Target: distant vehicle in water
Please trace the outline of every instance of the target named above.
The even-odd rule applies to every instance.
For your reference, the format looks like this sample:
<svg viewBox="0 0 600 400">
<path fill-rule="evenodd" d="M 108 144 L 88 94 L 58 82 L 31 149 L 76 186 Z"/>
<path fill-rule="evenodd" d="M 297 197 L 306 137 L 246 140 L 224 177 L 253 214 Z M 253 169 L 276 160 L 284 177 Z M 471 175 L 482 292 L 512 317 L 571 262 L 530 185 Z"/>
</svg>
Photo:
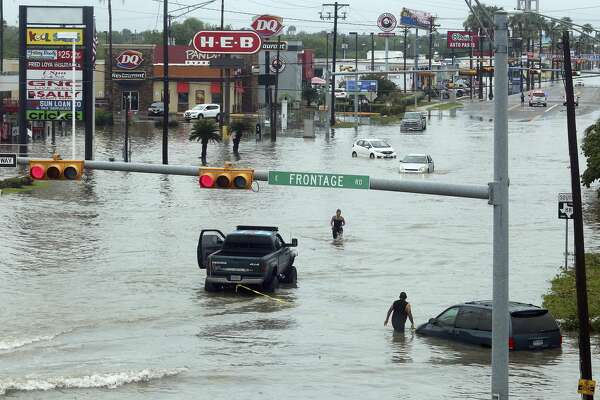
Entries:
<svg viewBox="0 0 600 400">
<path fill-rule="evenodd" d="M 544 91 L 540 90 L 535 90 L 530 93 L 529 98 L 529 106 L 532 107 L 537 106 L 541 106 L 546 107 L 547 105 L 547 97 Z"/>
<path fill-rule="evenodd" d="M 361 156 L 368 157 L 372 159 L 377 158 L 396 158 L 397 155 L 393 148 L 386 142 L 380 139 L 372 138 L 367 138 L 361 139 L 355 141 L 352 148 L 352 157 L 356 157 Z"/>
<path fill-rule="evenodd" d="M 426 154 L 407 154 L 400 162 L 399 171 L 402 173 L 430 173 L 434 172 L 434 163 L 430 155 Z"/>
<path fill-rule="evenodd" d="M 479 345 L 486 347 L 491 347 L 492 341 L 492 301 L 473 301 L 455 305 L 445 310 L 435 318 L 431 318 L 428 322 L 419 326 L 415 332 L 424 335 Z M 510 350 L 538 350 L 562 347 L 562 338 L 559 326 L 548 310 L 529 304 L 514 302 L 509 302 L 509 341 L 508 345 Z"/>
<path fill-rule="evenodd" d="M 422 131 L 426 129 L 427 124 L 425 115 L 419 112 L 405 112 L 405 113 L 401 122 L 401 131 Z"/>
<path fill-rule="evenodd" d="M 574 103 L 575 107 L 578 107 L 579 103 L 579 96 L 574 96 Z M 563 96 L 563 106 L 567 106 L 567 103 L 566 96 Z"/>
<path fill-rule="evenodd" d="M 216 291 L 224 287 L 234 287 L 239 284 L 256 286 L 265 291 L 272 292 L 276 290 L 280 282 L 295 285 L 297 277 L 297 271 L 293 264 L 297 253 L 291 248 L 297 246 L 297 239 L 292 239 L 290 243 L 286 243 L 278 232 L 278 227 L 260 226 L 238 226 L 235 231 L 227 235 L 216 229 L 202 230 L 200 236 L 197 248 L 197 259 L 199 268 L 206 269 L 205 290 L 211 292 Z"/>
<path fill-rule="evenodd" d="M 348 93 L 343 89 L 335 89 L 335 98 L 338 99 L 344 99 L 348 98 Z"/>
<path fill-rule="evenodd" d="M 192 119 L 215 118 L 218 122 L 220 114 L 220 104 L 199 104 L 190 109 L 185 111 L 184 118 L 186 121 L 190 121 Z"/>
<path fill-rule="evenodd" d="M 148 109 L 148 116 L 162 116 L 164 113 L 164 104 L 161 102 L 152 102 Z"/>
<path fill-rule="evenodd" d="M 584 87 L 584 81 L 581 79 L 577 79 L 575 82 L 575 87 Z"/>
</svg>

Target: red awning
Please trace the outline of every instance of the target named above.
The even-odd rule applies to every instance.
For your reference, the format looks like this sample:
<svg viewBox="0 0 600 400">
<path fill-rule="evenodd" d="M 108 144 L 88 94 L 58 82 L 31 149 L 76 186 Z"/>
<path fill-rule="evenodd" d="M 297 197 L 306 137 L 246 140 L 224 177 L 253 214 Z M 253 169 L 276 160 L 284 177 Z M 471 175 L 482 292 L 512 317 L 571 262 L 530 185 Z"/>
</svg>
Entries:
<svg viewBox="0 0 600 400">
<path fill-rule="evenodd" d="M 211 82 L 211 89 L 210 87 L 211 94 L 218 94 L 221 92 L 220 87 L 220 82 Z"/>
<path fill-rule="evenodd" d="M 188 93 L 189 91 L 189 86 L 188 82 L 177 82 L 177 93 Z"/>
</svg>

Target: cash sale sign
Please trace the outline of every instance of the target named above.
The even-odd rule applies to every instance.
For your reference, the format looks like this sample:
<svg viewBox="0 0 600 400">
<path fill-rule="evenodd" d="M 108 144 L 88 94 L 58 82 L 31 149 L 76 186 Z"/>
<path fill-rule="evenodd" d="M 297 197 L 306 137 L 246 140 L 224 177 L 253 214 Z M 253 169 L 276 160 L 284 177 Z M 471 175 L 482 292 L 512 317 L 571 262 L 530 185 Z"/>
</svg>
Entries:
<svg viewBox="0 0 600 400">
<path fill-rule="evenodd" d="M 201 53 L 226 54 L 254 54 L 260 50 L 262 43 L 260 36 L 255 31 L 200 31 L 194 36 L 193 41 L 194 48 Z"/>
</svg>

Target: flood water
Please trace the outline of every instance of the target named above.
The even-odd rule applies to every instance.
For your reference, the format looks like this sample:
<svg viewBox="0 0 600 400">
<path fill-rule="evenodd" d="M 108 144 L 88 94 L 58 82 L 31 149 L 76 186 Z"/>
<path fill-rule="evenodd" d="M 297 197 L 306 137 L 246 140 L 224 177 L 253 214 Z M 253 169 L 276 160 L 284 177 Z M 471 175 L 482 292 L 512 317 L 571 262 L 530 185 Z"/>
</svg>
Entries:
<svg viewBox="0 0 600 400">
<path fill-rule="evenodd" d="M 324 189 L 271 186 L 262 181 L 258 192 L 201 190 L 195 178 L 91 170 L 80 183 L 54 182 L 30 193 L 0 196 L 0 304 L 0 396 L 22 399 L 229 399 L 233 398 L 330 399 L 353 398 L 376 399 L 489 399 L 490 350 L 421 337 L 411 333 L 397 334 L 383 324 L 386 311 L 401 291 L 406 291 L 418 325 L 458 302 L 492 298 L 492 207 L 485 201 L 377 191 Z M 458 111 L 455 116 L 432 117 L 424 134 L 401 134 L 398 126 L 342 129 L 310 139 L 292 135 L 280 136 L 275 144 L 246 137 L 240 145 L 241 157 L 237 164 L 264 170 L 310 171 L 361 174 L 373 177 L 484 184 L 492 179 L 492 121 L 473 118 L 469 111 Z M 565 113 L 529 122 L 510 122 L 510 299 L 540 305 L 551 279 L 563 264 L 564 222 L 557 219 L 557 192 L 570 192 Z M 282 289 L 276 295 L 286 303 L 244 293 L 204 293 L 204 273 L 196 265 L 196 244 L 201 228 L 231 230 L 238 224 L 277 225 L 285 238 L 298 237 L 298 287 Z M 562 350 L 510 353 L 510 389 L 514 399 L 575 399 L 579 371 L 576 338 L 566 334 Z M 402 155 L 413 152 L 431 153 L 437 171 L 429 176 L 400 176 L 397 160 L 351 159 L 351 144 L 356 138 L 372 136 L 387 140 Z M 132 130 L 133 162 L 161 162 L 160 132 L 148 124 Z M 171 136 L 169 159 L 172 164 L 199 164 L 200 144 L 187 141 L 187 124 Z M 100 131 L 96 139 L 96 159 L 121 158 L 121 134 Z M 339 207 L 347 221 L 343 243 L 332 243 L 328 220 Z M 230 144 L 209 144 L 208 163 L 217 166 L 233 158 Z M 600 242 L 598 222 L 587 221 L 586 248 L 598 249 Z M 592 344 L 594 370 L 600 370 L 600 340 L 594 336 Z M 579 132 L 600 116 L 596 113 L 578 117 Z M 51 147 L 40 143 L 33 145 L 33 155 L 48 156 Z M 59 150 L 70 155 L 70 137 L 59 137 Z M 592 189 L 583 194 L 588 208 L 597 196 Z"/>
</svg>

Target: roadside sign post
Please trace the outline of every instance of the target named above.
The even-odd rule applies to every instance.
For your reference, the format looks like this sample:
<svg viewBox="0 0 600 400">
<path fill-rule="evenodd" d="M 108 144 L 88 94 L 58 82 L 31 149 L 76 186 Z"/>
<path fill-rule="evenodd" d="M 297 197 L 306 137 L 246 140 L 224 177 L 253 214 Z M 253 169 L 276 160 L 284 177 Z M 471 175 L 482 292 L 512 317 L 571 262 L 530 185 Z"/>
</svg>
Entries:
<svg viewBox="0 0 600 400">
<path fill-rule="evenodd" d="M 8 153 L 0 153 L 0 167 L 16 167 L 17 165 L 17 156 L 16 154 Z"/>
<path fill-rule="evenodd" d="M 565 262 L 564 267 L 567 268 L 568 264 L 568 233 L 569 219 L 573 219 L 574 212 L 573 207 L 572 193 L 558 193 L 558 219 L 565 219 Z"/>
</svg>

